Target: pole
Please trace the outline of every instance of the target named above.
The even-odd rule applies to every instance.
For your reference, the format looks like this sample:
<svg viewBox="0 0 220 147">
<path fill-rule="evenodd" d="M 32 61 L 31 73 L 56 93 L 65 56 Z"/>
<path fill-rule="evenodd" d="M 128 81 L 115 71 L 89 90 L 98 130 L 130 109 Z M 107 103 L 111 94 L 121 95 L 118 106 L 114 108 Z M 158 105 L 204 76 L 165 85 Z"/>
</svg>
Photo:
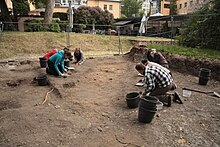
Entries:
<svg viewBox="0 0 220 147">
<path fill-rule="evenodd" d="M 119 44 L 119 55 L 122 53 L 123 54 L 121 43 L 120 34 L 120 27 L 118 31 Z"/>
<path fill-rule="evenodd" d="M 173 26 L 173 19 L 174 19 L 172 15 L 171 18 L 171 45 L 173 45 L 173 29 L 174 31 Z"/>
<path fill-rule="evenodd" d="M 1 21 L 0 24 L 0 42 L 1 44 L 2 38 L 3 32 L 2 34 L 4 26 L 4 25 Z"/>
<path fill-rule="evenodd" d="M 69 23 L 69 25 L 68 23 L 66 30 L 67 28 L 67 34 L 66 41 L 67 47 L 70 47 L 70 32 L 72 32 L 73 24 L 73 13 L 72 4 L 72 0 L 69 0 L 68 16 Z"/>
</svg>

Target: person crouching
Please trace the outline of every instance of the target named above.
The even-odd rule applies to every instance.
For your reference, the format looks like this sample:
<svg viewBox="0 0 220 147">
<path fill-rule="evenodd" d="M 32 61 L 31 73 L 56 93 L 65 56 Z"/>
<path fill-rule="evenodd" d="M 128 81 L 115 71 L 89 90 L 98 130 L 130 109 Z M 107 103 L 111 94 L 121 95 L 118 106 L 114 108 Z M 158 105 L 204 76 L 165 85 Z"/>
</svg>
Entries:
<svg viewBox="0 0 220 147">
<path fill-rule="evenodd" d="M 55 76 L 60 76 L 64 77 L 67 75 L 63 73 L 68 71 L 67 70 L 66 68 L 65 70 L 64 63 L 64 59 L 71 59 L 73 56 L 70 54 L 72 53 L 66 50 L 61 50 L 59 51 L 55 54 L 50 57 L 48 61 L 48 66 L 46 70 L 47 73 Z"/>
</svg>

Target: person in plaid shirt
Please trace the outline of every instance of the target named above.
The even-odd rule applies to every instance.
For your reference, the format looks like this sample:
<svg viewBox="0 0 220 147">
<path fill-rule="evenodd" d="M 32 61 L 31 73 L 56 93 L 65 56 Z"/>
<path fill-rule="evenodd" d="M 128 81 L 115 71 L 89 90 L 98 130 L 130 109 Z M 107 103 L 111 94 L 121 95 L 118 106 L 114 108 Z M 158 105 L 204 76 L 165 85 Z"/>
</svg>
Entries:
<svg viewBox="0 0 220 147">
<path fill-rule="evenodd" d="M 156 66 L 145 66 L 144 64 L 140 63 L 138 63 L 135 68 L 140 74 L 144 75 L 145 84 L 146 84 L 145 92 L 142 94 L 145 95 L 149 94 L 149 95 L 158 97 L 161 100 L 165 98 L 168 104 L 166 105 L 170 106 L 171 104 L 171 95 L 166 93 L 170 90 L 176 89 L 175 88 L 174 81 L 171 75 L 167 72 Z"/>
</svg>

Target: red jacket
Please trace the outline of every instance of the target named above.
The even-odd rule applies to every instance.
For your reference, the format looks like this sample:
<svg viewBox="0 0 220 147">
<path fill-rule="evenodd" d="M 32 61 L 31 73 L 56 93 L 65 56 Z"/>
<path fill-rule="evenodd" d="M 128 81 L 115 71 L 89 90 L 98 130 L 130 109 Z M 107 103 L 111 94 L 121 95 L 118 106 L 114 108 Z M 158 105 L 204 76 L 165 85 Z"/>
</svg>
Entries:
<svg viewBox="0 0 220 147">
<path fill-rule="evenodd" d="M 57 53 L 57 49 L 53 49 L 51 50 L 53 51 L 49 52 L 43 56 L 44 58 L 48 60 L 50 57 L 56 53 Z"/>
</svg>

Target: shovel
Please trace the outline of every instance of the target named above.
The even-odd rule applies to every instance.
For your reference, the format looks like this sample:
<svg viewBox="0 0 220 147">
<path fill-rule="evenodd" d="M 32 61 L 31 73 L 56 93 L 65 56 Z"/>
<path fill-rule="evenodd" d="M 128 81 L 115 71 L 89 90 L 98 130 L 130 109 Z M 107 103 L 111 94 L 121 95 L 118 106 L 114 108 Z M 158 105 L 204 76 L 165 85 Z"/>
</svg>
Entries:
<svg viewBox="0 0 220 147">
<path fill-rule="evenodd" d="M 181 89 L 186 90 L 197 92 L 206 94 L 220 98 L 220 94 L 216 92 L 212 91 L 205 91 L 194 89 L 184 87 L 184 88 Z"/>
</svg>

